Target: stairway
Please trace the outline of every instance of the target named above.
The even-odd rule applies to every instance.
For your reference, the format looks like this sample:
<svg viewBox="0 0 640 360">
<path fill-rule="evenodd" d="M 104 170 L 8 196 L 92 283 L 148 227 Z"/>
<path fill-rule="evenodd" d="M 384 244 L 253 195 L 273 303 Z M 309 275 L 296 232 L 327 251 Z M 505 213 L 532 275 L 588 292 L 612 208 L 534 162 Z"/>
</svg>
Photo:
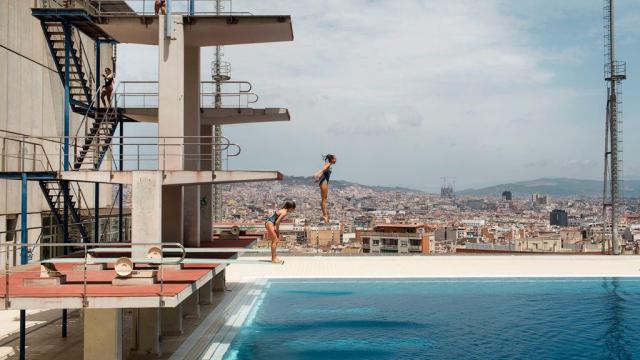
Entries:
<svg viewBox="0 0 640 360">
<path fill-rule="evenodd" d="M 75 31 L 72 27 L 69 31 L 71 35 L 69 40 L 71 44 L 69 69 L 69 75 L 65 71 L 65 36 L 63 24 L 59 21 L 43 21 L 41 23 L 47 43 L 54 59 L 54 62 L 60 76 L 61 80 L 64 86 L 66 76 L 69 76 L 70 95 L 72 105 L 78 105 L 86 107 L 91 100 L 92 93 L 91 86 L 93 75 L 90 68 L 84 65 L 82 44 L 75 40 L 73 35 Z M 79 34 L 75 38 L 79 39 Z"/>
<path fill-rule="evenodd" d="M 98 170 L 110 146 L 119 121 L 119 109 L 111 108 L 90 109 L 88 115 L 94 119 L 92 125 L 86 129 L 84 137 L 80 138 L 76 147 L 80 147 L 74 158 L 73 166 L 73 170 L 89 169 L 94 170 Z"/>
<path fill-rule="evenodd" d="M 80 239 L 84 242 L 90 242 L 90 239 L 80 216 L 78 204 L 67 183 L 63 181 L 53 180 L 41 180 L 39 185 L 44 195 L 51 212 L 62 231 L 64 216 L 63 207 L 66 202 L 73 225 L 69 226 L 70 239 Z M 73 237 L 74 229 L 76 229 L 78 236 Z"/>
</svg>

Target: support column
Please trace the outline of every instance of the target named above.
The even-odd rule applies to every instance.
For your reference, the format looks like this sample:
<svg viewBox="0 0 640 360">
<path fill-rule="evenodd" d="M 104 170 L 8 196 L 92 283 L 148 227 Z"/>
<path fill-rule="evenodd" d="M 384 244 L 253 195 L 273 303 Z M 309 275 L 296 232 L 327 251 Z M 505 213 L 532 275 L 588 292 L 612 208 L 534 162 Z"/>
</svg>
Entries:
<svg viewBox="0 0 640 360">
<path fill-rule="evenodd" d="M 144 243 L 155 244 L 160 243 L 162 239 L 163 212 L 162 199 L 162 173 L 155 171 L 134 171 L 132 174 L 132 212 L 131 216 L 132 226 L 132 243 Z M 143 248 L 138 246 L 132 248 L 132 254 L 134 258 L 145 257 L 147 251 Z"/>
<path fill-rule="evenodd" d="M 202 305 L 209 305 L 213 303 L 213 297 L 212 293 L 213 289 L 212 285 L 214 280 L 210 280 L 207 282 L 198 290 L 199 294 L 199 304 Z"/>
<path fill-rule="evenodd" d="M 148 354 L 161 355 L 160 342 L 161 327 L 160 308 L 142 308 L 138 310 L 138 322 L 137 326 L 138 332 L 138 345 L 137 352 L 143 354 Z"/>
<path fill-rule="evenodd" d="M 173 308 L 161 308 L 161 332 L 163 336 L 175 336 L 182 335 L 183 331 L 183 308 L 182 303 Z"/>
<path fill-rule="evenodd" d="M 158 118 L 158 132 L 160 137 L 181 137 L 185 135 L 185 111 L 185 54 L 183 22 L 182 15 L 159 16 L 159 28 L 163 29 L 167 21 L 171 22 L 171 32 L 170 37 L 164 37 L 164 31 L 158 31 L 159 38 L 158 47 L 159 60 L 158 69 L 158 91 L 159 95 Z M 160 168 L 164 170 L 183 170 L 183 138 L 166 138 L 160 140 L 161 144 L 159 150 Z"/>
<path fill-rule="evenodd" d="M 208 184 L 206 185 L 200 185 L 200 241 L 205 242 L 212 241 L 212 233 L 213 219 L 212 208 L 213 204 L 212 189 L 212 185 Z M 201 170 L 206 171 L 213 171 L 212 152 L 212 126 L 202 125 L 200 131 L 202 138 L 200 150 L 201 157 L 200 166 Z"/>
<path fill-rule="evenodd" d="M 84 309 L 84 354 L 83 358 L 86 360 L 119 360 L 123 358 L 122 349 L 122 309 Z"/>
<path fill-rule="evenodd" d="M 183 231 L 183 214 L 181 205 L 182 203 L 182 186 L 162 186 L 162 242 L 175 242 L 182 243 Z"/>
<path fill-rule="evenodd" d="M 185 153 L 183 166 L 185 170 L 191 170 L 196 171 L 200 169 L 200 132 L 201 128 L 200 121 L 200 47 L 185 47 L 184 52 L 184 88 L 185 92 L 184 107 L 184 144 Z M 200 185 L 193 185 L 191 186 L 185 186 L 183 190 L 183 210 L 184 218 L 183 237 L 185 246 L 192 247 L 199 247 L 200 243 Z"/>
<path fill-rule="evenodd" d="M 184 318 L 199 318 L 200 316 L 199 293 L 199 291 L 194 291 L 191 295 L 187 297 L 183 303 Z"/>
<path fill-rule="evenodd" d="M 226 269 L 223 269 L 220 273 L 216 274 L 212 280 L 212 285 L 213 291 L 218 292 L 220 292 L 225 291 L 226 287 Z"/>
</svg>

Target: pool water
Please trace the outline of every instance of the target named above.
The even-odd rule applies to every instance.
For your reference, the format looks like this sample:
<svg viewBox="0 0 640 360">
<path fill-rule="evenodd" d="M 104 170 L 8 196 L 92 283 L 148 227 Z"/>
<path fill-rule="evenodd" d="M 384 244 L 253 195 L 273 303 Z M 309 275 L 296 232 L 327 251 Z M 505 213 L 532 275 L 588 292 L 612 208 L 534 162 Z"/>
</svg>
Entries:
<svg viewBox="0 0 640 360">
<path fill-rule="evenodd" d="M 494 279 L 424 280 L 322 280 L 269 281 L 263 297 L 241 329 L 225 355 L 225 359 L 533 359 L 640 359 L 640 279 L 607 279 Z"/>
</svg>

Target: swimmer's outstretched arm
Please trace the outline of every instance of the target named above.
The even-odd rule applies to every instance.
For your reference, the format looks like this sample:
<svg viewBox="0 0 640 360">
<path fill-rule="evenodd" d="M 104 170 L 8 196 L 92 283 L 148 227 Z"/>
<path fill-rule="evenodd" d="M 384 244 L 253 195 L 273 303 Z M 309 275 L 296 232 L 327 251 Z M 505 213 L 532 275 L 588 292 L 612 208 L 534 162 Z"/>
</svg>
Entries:
<svg viewBox="0 0 640 360">
<path fill-rule="evenodd" d="M 322 175 L 322 173 L 328 169 L 331 165 L 332 164 L 328 162 L 326 163 L 325 163 L 323 167 L 317 172 L 314 175 L 315 180 L 318 181 Z"/>
</svg>

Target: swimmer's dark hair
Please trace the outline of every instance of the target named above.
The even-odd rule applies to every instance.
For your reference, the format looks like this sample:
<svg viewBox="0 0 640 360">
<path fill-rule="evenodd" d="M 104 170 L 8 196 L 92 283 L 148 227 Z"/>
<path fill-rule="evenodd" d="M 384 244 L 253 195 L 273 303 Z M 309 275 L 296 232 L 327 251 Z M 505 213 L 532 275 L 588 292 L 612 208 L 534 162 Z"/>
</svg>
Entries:
<svg viewBox="0 0 640 360">
<path fill-rule="evenodd" d="M 334 160 L 335 159 L 335 155 L 333 154 L 328 154 L 326 155 L 322 155 L 323 160 L 326 162 L 330 162 Z"/>
<path fill-rule="evenodd" d="M 296 207 L 296 203 L 293 201 L 285 201 L 281 208 L 283 209 L 290 210 L 294 210 Z"/>
</svg>

